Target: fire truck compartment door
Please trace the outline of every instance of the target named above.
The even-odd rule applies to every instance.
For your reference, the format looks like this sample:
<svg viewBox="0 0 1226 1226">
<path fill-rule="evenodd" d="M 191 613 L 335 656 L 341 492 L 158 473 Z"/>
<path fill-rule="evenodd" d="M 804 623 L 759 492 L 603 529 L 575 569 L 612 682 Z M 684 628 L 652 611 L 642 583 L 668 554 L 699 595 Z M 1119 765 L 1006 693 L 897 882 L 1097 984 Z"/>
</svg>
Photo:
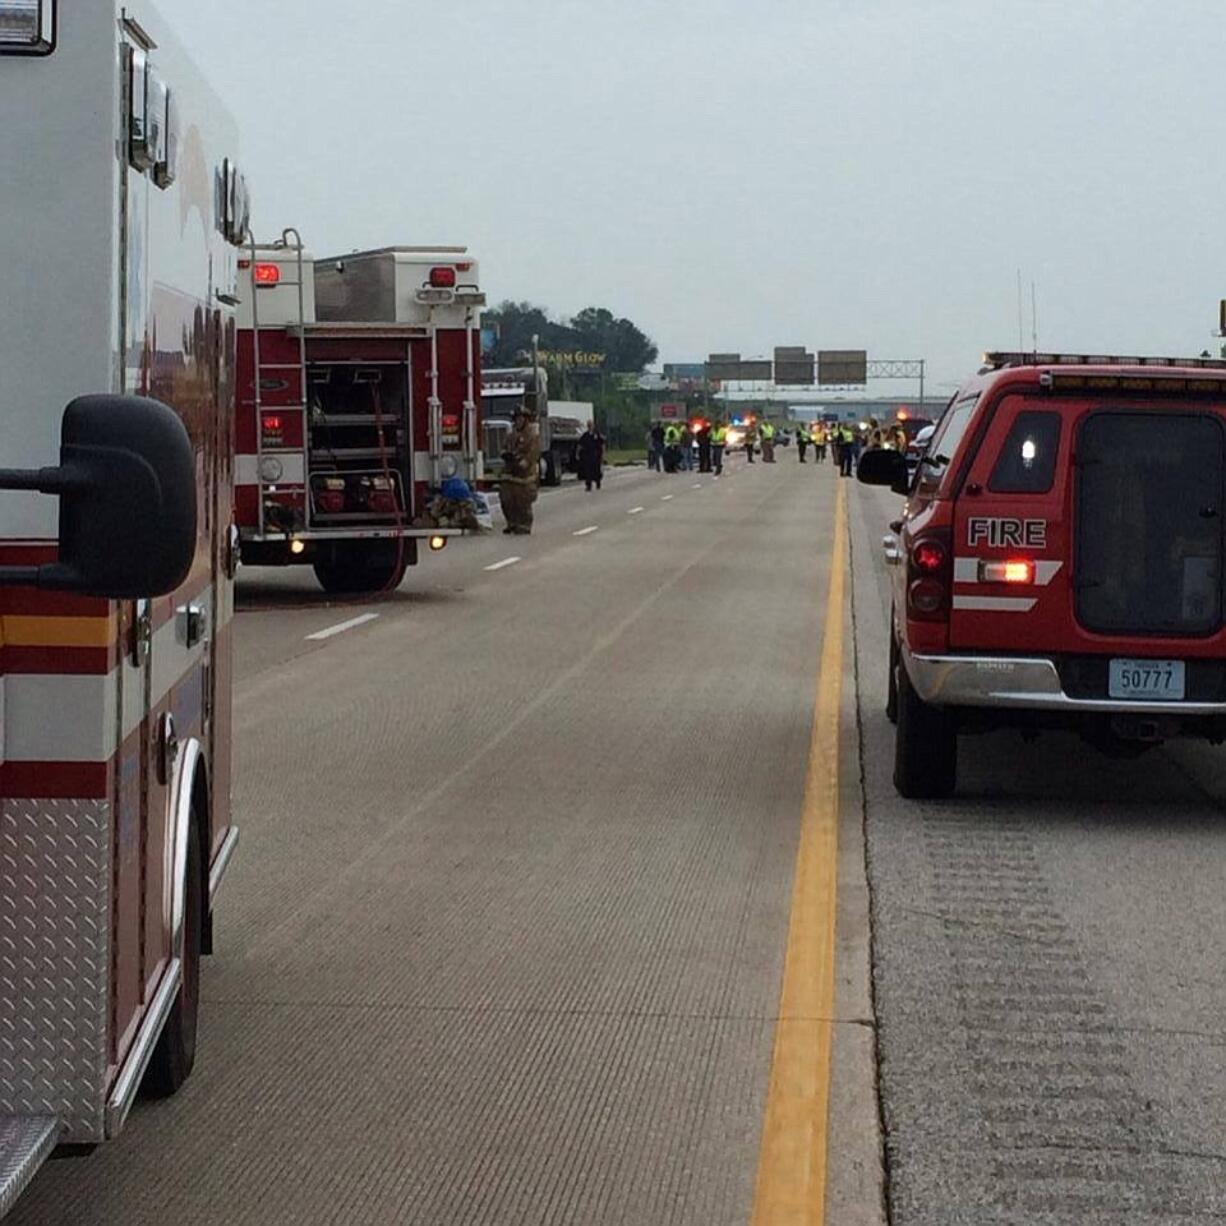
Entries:
<svg viewBox="0 0 1226 1226">
<path fill-rule="evenodd" d="M 60 1130 L 60 1121 L 52 1116 L 22 1116 L 0 1115 L 0 1219 L 7 1215 L 42 1164 L 50 1155 L 55 1146 Z"/>
</svg>

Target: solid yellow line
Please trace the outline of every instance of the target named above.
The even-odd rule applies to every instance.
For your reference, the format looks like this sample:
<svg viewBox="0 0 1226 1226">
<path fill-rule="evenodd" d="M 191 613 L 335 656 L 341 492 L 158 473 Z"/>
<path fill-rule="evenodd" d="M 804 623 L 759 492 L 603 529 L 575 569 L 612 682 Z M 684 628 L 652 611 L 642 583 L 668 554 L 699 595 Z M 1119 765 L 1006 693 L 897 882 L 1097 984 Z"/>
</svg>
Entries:
<svg viewBox="0 0 1226 1226">
<path fill-rule="evenodd" d="M 838 765 L 843 642 L 846 495 L 841 482 L 836 495 L 834 539 L 823 641 L 783 981 L 757 1175 L 753 1217 L 753 1226 L 820 1226 L 824 1221 L 827 1155 L 827 1123 L 834 998 L 835 917 L 839 796 Z"/>
</svg>

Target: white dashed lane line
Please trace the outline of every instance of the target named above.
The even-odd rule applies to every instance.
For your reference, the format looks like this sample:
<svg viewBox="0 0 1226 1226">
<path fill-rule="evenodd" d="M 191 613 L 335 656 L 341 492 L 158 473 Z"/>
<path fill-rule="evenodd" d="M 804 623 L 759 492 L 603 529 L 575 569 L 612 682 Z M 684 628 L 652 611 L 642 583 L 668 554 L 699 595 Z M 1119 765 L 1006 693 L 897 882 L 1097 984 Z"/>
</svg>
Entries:
<svg viewBox="0 0 1226 1226">
<path fill-rule="evenodd" d="M 574 532 L 573 535 L 579 537 L 588 535 L 597 531 L 599 526 L 593 525 L 581 529 Z"/>
<path fill-rule="evenodd" d="M 497 571 L 515 564 L 522 559 L 518 556 L 512 556 L 490 565 L 484 567 L 484 571 Z"/>
<path fill-rule="evenodd" d="M 306 636 L 307 641 L 321 641 L 355 628 L 378 618 L 380 614 L 374 613 L 366 613 L 311 634 Z"/>
<path fill-rule="evenodd" d="M 702 489 L 702 483 L 695 483 L 690 487 L 693 489 Z"/>
<path fill-rule="evenodd" d="M 627 513 L 633 515 L 640 513 L 644 510 L 644 506 L 638 506 L 629 509 Z"/>
<path fill-rule="evenodd" d="M 661 501 L 668 501 L 673 499 L 675 495 L 669 494 L 662 496 Z"/>
</svg>

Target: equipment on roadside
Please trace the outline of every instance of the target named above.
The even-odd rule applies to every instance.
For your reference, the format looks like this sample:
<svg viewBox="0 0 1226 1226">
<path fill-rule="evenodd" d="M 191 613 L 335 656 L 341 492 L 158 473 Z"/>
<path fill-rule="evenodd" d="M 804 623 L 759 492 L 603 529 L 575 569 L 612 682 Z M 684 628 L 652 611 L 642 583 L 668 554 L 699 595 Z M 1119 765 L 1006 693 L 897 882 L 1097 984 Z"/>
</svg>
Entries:
<svg viewBox="0 0 1226 1226">
<path fill-rule="evenodd" d="M 7 291 L 0 298 L 0 463 L 0 576 L 0 1218 L 6 1214 L 45 1158 L 58 1146 L 92 1147 L 118 1135 L 141 1085 L 159 1095 L 177 1091 L 195 1063 L 201 955 L 211 953 L 214 905 L 238 838 L 230 821 L 231 627 L 236 539 L 231 519 L 233 343 L 239 250 L 247 228 L 248 196 L 237 162 L 237 130 L 170 31 L 146 2 L 0 0 L 0 156 L 0 261 Z"/>
</svg>

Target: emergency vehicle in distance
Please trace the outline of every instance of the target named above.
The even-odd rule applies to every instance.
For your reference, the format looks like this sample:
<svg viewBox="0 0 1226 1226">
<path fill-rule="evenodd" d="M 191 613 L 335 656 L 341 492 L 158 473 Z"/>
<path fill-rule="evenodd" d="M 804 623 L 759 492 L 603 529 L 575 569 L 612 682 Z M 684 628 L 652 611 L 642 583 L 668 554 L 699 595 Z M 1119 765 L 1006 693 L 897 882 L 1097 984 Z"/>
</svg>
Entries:
<svg viewBox="0 0 1226 1226">
<path fill-rule="evenodd" d="M 894 572 L 887 711 L 896 724 L 895 785 L 905 797 L 944 797 L 955 787 L 958 735 L 1005 726 L 1072 729 L 1108 752 L 1128 754 L 1179 734 L 1226 740 L 1226 608 L 1223 603 L 1224 493 L 1226 489 L 1226 360 L 992 353 L 979 373 L 957 392 L 936 427 L 912 482 L 899 452 L 875 449 L 861 456 L 859 478 L 909 495 L 904 512 L 882 544 Z"/>
<path fill-rule="evenodd" d="M 262 565 L 311 564 L 323 589 L 336 594 L 391 590 L 418 559 L 419 539 L 437 551 L 464 529 L 429 521 L 429 500 L 447 478 L 462 477 L 474 487 L 483 471 L 479 406 L 481 293 L 476 260 L 462 247 L 398 247 L 316 260 L 307 255 L 296 231 L 288 229 L 278 243 L 253 245 L 241 264 L 245 285 L 239 312 L 237 406 L 236 511 L 244 563 Z"/>
<path fill-rule="evenodd" d="M 6 1213 L 45 1157 L 58 1145 L 93 1146 L 120 1132 L 139 1086 L 172 1094 L 190 1073 L 195 1057 L 200 956 L 211 949 L 213 904 L 238 838 L 230 820 L 230 640 L 236 540 L 232 530 L 231 443 L 237 262 L 249 212 L 233 124 L 147 0 L 0 0 L 0 155 L 11 172 L 0 178 L 0 261 L 7 291 L 0 298 L 0 459 L 0 490 L 0 760 L 0 1217 Z"/>
</svg>

